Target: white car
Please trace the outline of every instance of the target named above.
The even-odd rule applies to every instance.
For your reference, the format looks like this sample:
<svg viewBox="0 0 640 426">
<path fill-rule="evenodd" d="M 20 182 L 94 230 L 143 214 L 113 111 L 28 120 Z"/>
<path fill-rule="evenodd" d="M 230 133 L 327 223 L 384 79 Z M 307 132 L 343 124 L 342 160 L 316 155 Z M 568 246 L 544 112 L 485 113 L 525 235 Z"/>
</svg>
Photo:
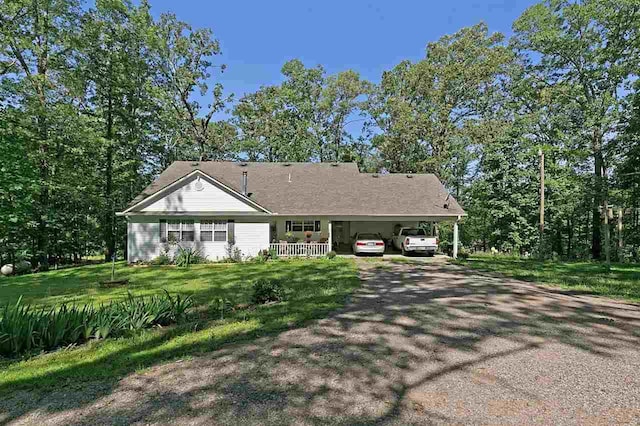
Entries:
<svg viewBox="0 0 640 426">
<path fill-rule="evenodd" d="M 376 254 L 380 255 L 384 254 L 385 248 L 385 242 L 379 234 L 369 233 L 357 233 L 354 237 L 354 241 L 352 246 L 352 250 L 354 254 Z"/>
<path fill-rule="evenodd" d="M 392 243 L 396 249 L 401 250 L 402 254 L 406 255 L 411 252 L 419 253 L 423 253 L 429 256 L 434 256 L 438 246 L 438 241 L 437 237 L 428 236 L 426 231 L 421 228 L 400 228 L 397 234 L 393 236 Z"/>
</svg>

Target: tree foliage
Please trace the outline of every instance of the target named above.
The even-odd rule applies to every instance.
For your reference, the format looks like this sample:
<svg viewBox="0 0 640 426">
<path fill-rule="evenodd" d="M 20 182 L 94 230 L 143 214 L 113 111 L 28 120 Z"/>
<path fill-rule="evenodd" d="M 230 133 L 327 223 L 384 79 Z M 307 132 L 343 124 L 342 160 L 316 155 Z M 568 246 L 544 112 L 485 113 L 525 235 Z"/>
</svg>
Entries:
<svg viewBox="0 0 640 426">
<path fill-rule="evenodd" d="M 283 63 L 281 82 L 235 98 L 225 93 L 217 77 L 225 70 L 220 44 L 211 29 L 195 28 L 170 13 L 153 18 L 148 1 L 114 0 L 16 0 L 0 2 L 0 191 L 0 264 L 24 257 L 45 268 L 51 263 L 77 261 L 90 254 L 103 253 L 108 258 L 125 250 L 126 224 L 114 216 L 162 170 L 175 160 L 354 161 L 366 172 L 424 172 L 437 174 L 469 213 L 462 227 L 463 244 L 522 253 L 538 250 L 568 257 L 601 257 L 603 241 L 599 207 L 610 204 L 623 221 L 622 234 L 612 225 L 614 255 L 621 259 L 637 257 L 640 243 L 640 100 L 638 78 L 640 58 L 640 3 L 636 0 L 545 0 L 527 9 L 514 23 L 510 40 L 480 23 L 427 43 L 424 57 L 417 61 L 404 60 L 384 73 L 376 84 L 366 81 L 353 69 L 330 74 L 320 65 L 308 65 L 297 59 Z M 545 235 L 538 233 L 539 150 L 545 153 L 546 181 Z"/>
<path fill-rule="evenodd" d="M 240 151 L 246 152 L 247 157 L 254 161 L 335 161 L 358 160 L 358 144 L 357 137 L 351 133 L 349 125 L 361 121 L 360 117 L 363 113 L 364 96 L 370 91 L 370 84 L 362 80 L 358 74 L 351 70 L 328 76 L 322 67 L 306 68 L 300 60 L 293 60 L 284 64 L 281 71 L 285 79 L 281 85 L 263 87 L 255 93 L 246 95 L 240 99 L 233 111 L 234 121 L 240 132 Z"/>
</svg>

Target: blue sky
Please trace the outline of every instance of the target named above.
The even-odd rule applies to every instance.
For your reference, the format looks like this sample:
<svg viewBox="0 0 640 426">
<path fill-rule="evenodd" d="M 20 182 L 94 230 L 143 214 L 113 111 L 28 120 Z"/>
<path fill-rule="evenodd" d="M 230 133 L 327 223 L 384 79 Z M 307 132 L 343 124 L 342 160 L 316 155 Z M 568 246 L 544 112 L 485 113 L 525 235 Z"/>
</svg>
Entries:
<svg viewBox="0 0 640 426">
<path fill-rule="evenodd" d="M 299 58 L 308 66 L 323 65 L 330 74 L 352 68 L 367 79 L 376 83 L 384 70 L 388 70 L 404 59 L 417 60 L 423 57 L 426 44 L 461 28 L 483 21 L 487 23 L 491 31 L 500 31 L 510 36 L 512 23 L 535 0 L 429 0 L 421 1 L 325 0 L 313 2 L 298 0 L 240 1 L 172 0 L 151 0 L 152 12 L 156 16 L 164 12 L 172 12 L 193 26 L 211 28 L 220 42 L 223 53 L 219 60 L 229 67 L 218 79 L 224 85 L 226 93 L 234 93 L 238 96 L 256 90 L 263 85 L 276 84 L 281 81 L 280 68 L 288 59 Z"/>
</svg>

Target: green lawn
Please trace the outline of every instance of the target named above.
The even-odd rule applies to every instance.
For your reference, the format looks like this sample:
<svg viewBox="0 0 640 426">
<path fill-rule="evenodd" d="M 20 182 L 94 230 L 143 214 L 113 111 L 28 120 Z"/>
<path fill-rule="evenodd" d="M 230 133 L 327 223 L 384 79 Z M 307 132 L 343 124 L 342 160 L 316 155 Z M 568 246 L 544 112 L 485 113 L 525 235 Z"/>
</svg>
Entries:
<svg viewBox="0 0 640 426">
<path fill-rule="evenodd" d="M 195 265 L 188 269 L 172 267 L 129 267 L 121 263 L 117 265 L 117 278 L 129 278 L 130 284 L 125 288 L 101 288 L 97 282 L 110 276 L 110 265 L 95 265 L 10 278 L 0 278 L 0 304 L 13 303 L 21 296 L 25 302 L 40 306 L 54 305 L 64 302 L 98 304 L 127 297 L 127 290 L 136 295 L 148 295 L 162 292 L 165 288 L 168 292 L 192 295 L 197 306 L 194 321 L 180 326 L 150 330 L 132 337 L 94 341 L 76 348 L 64 349 L 23 360 L 0 360 L 0 393 L 19 388 L 44 391 L 51 386 L 97 381 L 102 385 L 116 381 L 128 373 L 165 361 L 214 350 L 230 342 L 254 338 L 258 336 L 302 325 L 309 320 L 322 317 L 343 304 L 347 297 L 359 284 L 355 262 L 343 259 L 323 260 L 281 260 L 264 263 Z M 282 278 L 287 294 L 287 300 L 281 303 L 261 306 L 254 310 L 243 309 L 227 313 L 225 319 L 221 321 L 217 301 L 220 297 L 229 299 L 232 305 L 249 303 L 252 282 L 259 278 Z"/>
<path fill-rule="evenodd" d="M 576 290 L 591 294 L 619 298 L 634 301 L 640 301 L 640 264 L 613 264 L 610 272 L 606 271 L 604 264 L 593 262 L 576 262 L 542 261 L 503 256 L 477 254 L 472 256 L 467 260 L 460 263 L 480 271 L 501 273 L 506 276 L 522 280 L 555 285 L 568 289 Z"/>
</svg>

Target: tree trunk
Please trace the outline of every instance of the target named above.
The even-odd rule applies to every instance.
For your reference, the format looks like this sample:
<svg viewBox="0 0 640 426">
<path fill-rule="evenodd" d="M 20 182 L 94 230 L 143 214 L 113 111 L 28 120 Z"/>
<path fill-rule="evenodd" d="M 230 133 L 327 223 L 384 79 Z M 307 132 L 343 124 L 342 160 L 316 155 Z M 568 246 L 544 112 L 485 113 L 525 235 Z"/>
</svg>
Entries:
<svg viewBox="0 0 640 426">
<path fill-rule="evenodd" d="M 594 134 L 594 175 L 595 179 L 594 186 L 592 218 L 592 235 L 591 248 L 592 258 L 598 260 L 601 258 L 602 251 L 601 234 L 601 218 L 599 209 L 602 205 L 604 188 L 603 175 L 603 169 L 604 165 L 603 154 L 601 148 L 601 137 L 596 131 Z"/>
<path fill-rule="evenodd" d="M 38 118 L 39 136 L 40 141 L 39 148 L 39 171 L 40 189 L 38 198 L 37 231 L 36 243 L 37 251 L 37 261 L 39 268 L 44 270 L 48 269 L 48 265 L 49 245 L 47 217 L 49 206 L 49 168 L 47 159 L 48 151 L 47 141 L 48 137 L 48 132 L 46 120 L 44 116 L 46 112 L 44 110 Z"/>
<path fill-rule="evenodd" d="M 106 118 L 106 135 L 107 143 L 105 173 L 105 209 L 103 223 L 104 234 L 103 235 L 106 247 L 105 260 L 109 261 L 115 253 L 114 224 L 114 219 L 113 202 L 112 198 L 113 194 L 113 102 L 110 88 L 110 91 L 107 105 Z"/>
<path fill-rule="evenodd" d="M 555 250 L 561 258 L 562 257 L 564 256 L 562 240 L 562 221 L 561 219 L 557 221 L 556 227 Z"/>
<path fill-rule="evenodd" d="M 569 218 L 567 221 L 567 256 L 570 260 L 574 257 L 573 254 L 573 248 L 572 244 L 573 236 L 573 224 L 572 222 Z"/>
</svg>

